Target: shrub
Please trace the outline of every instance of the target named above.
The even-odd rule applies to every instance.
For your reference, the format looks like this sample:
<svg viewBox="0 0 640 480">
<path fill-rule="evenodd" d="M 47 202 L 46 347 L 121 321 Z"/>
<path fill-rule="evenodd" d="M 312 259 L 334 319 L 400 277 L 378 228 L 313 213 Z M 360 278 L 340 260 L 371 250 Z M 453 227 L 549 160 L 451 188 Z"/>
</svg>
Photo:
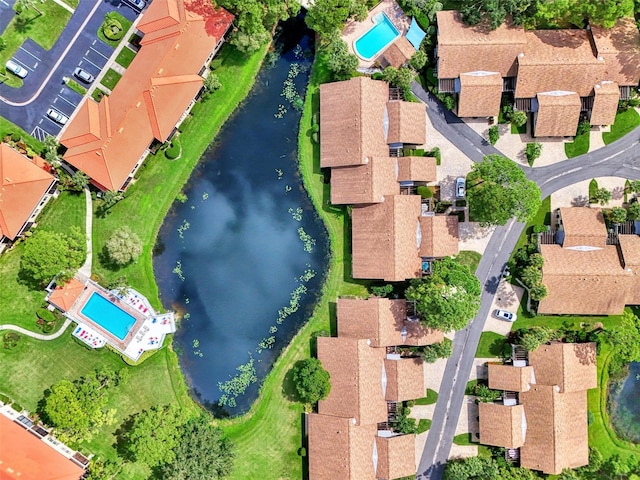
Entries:
<svg viewBox="0 0 640 480">
<path fill-rule="evenodd" d="M 54 314 L 52 312 L 45 308 L 39 308 L 37 312 L 38 317 L 46 322 L 55 322 L 56 318 Z"/>
<path fill-rule="evenodd" d="M 3 339 L 3 347 L 6 349 L 12 349 L 16 347 L 21 338 L 22 337 L 18 334 L 14 332 L 8 332 L 4 334 Z"/>
<path fill-rule="evenodd" d="M 534 225 L 533 228 L 533 233 L 543 233 L 547 231 L 547 226 L 545 225 Z"/>
<path fill-rule="evenodd" d="M 586 135 L 590 132 L 591 126 L 588 121 L 584 120 L 578 124 L 576 136 L 582 135 Z"/>
<path fill-rule="evenodd" d="M 627 219 L 627 210 L 621 207 L 613 207 L 611 210 L 610 215 L 610 219 L 612 223 L 622 223 L 626 221 Z"/>
<path fill-rule="evenodd" d="M 627 211 L 627 219 L 631 221 L 634 221 L 640 219 L 640 203 L 636 202 L 629 204 Z"/>
<path fill-rule="evenodd" d="M 446 109 L 452 111 L 454 110 L 456 106 L 456 102 L 453 96 L 448 94 L 447 94 L 443 97 L 442 101 Z"/>
<path fill-rule="evenodd" d="M 12 404 L 12 408 L 18 412 L 22 412 L 24 409 L 24 407 L 22 405 L 15 402 Z"/>
<path fill-rule="evenodd" d="M 497 142 L 499 138 L 499 129 L 497 125 L 492 125 L 488 130 L 488 139 L 491 145 L 495 145 Z"/>
<path fill-rule="evenodd" d="M 436 158 L 436 164 L 439 165 L 441 164 L 441 152 L 439 147 L 435 147 L 430 151 L 424 153 L 424 156 L 428 157 L 432 157 Z"/>
<path fill-rule="evenodd" d="M 425 186 L 418 186 L 417 188 L 417 192 L 421 197 L 425 199 L 434 197 L 433 196 L 433 192 L 429 187 Z"/>
<path fill-rule="evenodd" d="M 164 153 L 166 158 L 170 160 L 176 159 L 180 156 L 181 150 L 181 146 L 180 142 L 179 137 L 175 137 L 171 142 L 170 146 L 165 149 Z"/>
<path fill-rule="evenodd" d="M 525 151 L 525 155 L 527 159 L 529 165 L 532 166 L 535 160 L 539 158 L 541 154 L 542 148 L 542 144 L 538 142 L 533 143 L 527 143 Z"/>
<path fill-rule="evenodd" d="M 386 297 L 391 293 L 393 292 L 393 285 L 391 284 L 385 284 L 387 285 L 379 286 L 371 286 L 370 289 L 372 294 L 379 297 Z"/>
<path fill-rule="evenodd" d="M 526 124 L 528 117 L 526 113 L 526 112 L 519 110 L 514 112 L 510 115 L 510 119 L 511 123 L 515 125 L 516 127 L 520 127 Z"/>
<path fill-rule="evenodd" d="M 0 402 L 1 402 L 5 404 L 9 403 L 10 399 L 9 397 L 3 394 L 0 394 Z"/>
<path fill-rule="evenodd" d="M 103 35 L 108 39 L 113 41 L 117 41 L 121 39 L 124 35 L 124 31 L 121 22 L 113 18 L 106 18 L 103 24 L 102 29 Z"/>
</svg>

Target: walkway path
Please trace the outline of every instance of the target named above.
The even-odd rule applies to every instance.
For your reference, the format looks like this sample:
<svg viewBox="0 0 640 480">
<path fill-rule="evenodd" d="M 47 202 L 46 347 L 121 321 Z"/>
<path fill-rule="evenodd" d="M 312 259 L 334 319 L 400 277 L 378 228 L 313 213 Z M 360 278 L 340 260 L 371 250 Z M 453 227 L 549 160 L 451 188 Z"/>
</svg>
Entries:
<svg viewBox="0 0 640 480">
<path fill-rule="evenodd" d="M 53 0 L 54 2 L 63 8 L 68 11 L 72 14 L 75 12 L 75 9 L 74 9 L 62 1 L 60 0 Z"/>
<path fill-rule="evenodd" d="M 475 273 L 482 285 L 481 305 L 478 313 L 465 329 L 456 332 L 453 343 L 453 352 L 447 361 L 436 404 L 432 423 L 418 468 L 417 479 L 440 480 L 450 452 L 464 397 L 464 392 L 472 367 L 480 336 L 489 313 L 499 284 L 501 272 L 525 226 L 512 220 L 507 225 L 496 228 Z M 604 176 L 614 176 L 631 179 L 640 179 L 640 126 L 619 140 L 587 154 L 544 167 L 535 168 L 521 167 L 528 177 L 540 186 L 543 198 L 560 189 L 587 179 Z M 428 116 L 437 130 L 473 161 L 478 162 L 487 154 L 500 152 L 485 141 L 480 135 L 442 106 L 440 102 L 414 82 L 412 90 L 426 105 Z"/>
<path fill-rule="evenodd" d="M 66 329 L 73 321 L 67 318 L 60 329 L 56 332 L 50 335 L 46 335 L 34 332 L 15 325 L 9 324 L 0 325 L 0 331 L 5 330 L 10 330 L 18 332 L 30 337 L 45 341 L 49 340 L 53 340 L 59 337 L 64 333 Z"/>
<path fill-rule="evenodd" d="M 92 219 L 93 215 L 92 204 L 92 199 L 90 191 L 88 187 L 85 187 L 86 213 L 85 223 L 86 227 L 86 259 L 83 265 L 80 267 L 79 272 L 88 278 L 91 278 L 92 262 Z"/>
</svg>

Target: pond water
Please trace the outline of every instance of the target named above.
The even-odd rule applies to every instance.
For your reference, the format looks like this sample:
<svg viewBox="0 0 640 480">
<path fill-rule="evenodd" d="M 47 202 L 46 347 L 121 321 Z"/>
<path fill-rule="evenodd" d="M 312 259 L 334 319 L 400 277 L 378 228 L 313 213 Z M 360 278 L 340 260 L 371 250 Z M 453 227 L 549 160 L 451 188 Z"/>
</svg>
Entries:
<svg viewBox="0 0 640 480">
<path fill-rule="evenodd" d="M 628 376 L 619 383 L 613 385 L 610 394 L 610 418 L 616 432 L 622 437 L 636 443 L 640 443 L 640 363 L 634 362 L 629 365 L 629 371 Z"/>
<path fill-rule="evenodd" d="M 188 201 L 173 206 L 160 231 L 154 266 L 163 304 L 185 315 L 174 340 L 181 366 L 195 397 L 210 408 L 224 395 L 218 384 L 236 378 L 228 384 L 225 411 L 234 415 L 246 411 L 257 395 L 259 385 L 279 353 L 310 315 L 320 290 L 327 263 L 327 240 L 324 228 L 308 199 L 297 170 L 297 138 L 300 113 L 292 107 L 296 94 L 304 95 L 312 59 L 312 39 L 301 18 L 284 23 L 277 44 L 279 52 L 265 63 L 248 98 L 228 122 L 204 155 L 184 191 Z"/>
</svg>

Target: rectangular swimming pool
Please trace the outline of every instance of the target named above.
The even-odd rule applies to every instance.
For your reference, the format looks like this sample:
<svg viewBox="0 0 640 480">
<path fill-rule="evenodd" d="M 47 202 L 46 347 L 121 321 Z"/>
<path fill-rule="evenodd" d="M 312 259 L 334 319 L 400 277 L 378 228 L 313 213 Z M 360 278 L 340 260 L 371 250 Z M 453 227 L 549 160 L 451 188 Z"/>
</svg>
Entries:
<svg viewBox="0 0 640 480">
<path fill-rule="evenodd" d="M 81 310 L 81 314 L 90 320 L 109 332 L 120 340 L 124 340 L 136 321 L 136 318 L 105 298 L 97 292 L 93 292 L 88 300 Z"/>
<path fill-rule="evenodd" d="M 354 49 L 358 56 L 367 61 L 371 60 L 388 46 L 399 36 L 399 32 L 384 12 L 381 12 L 374 17 L 375 25 L 354 42 Z"/>
</svg>

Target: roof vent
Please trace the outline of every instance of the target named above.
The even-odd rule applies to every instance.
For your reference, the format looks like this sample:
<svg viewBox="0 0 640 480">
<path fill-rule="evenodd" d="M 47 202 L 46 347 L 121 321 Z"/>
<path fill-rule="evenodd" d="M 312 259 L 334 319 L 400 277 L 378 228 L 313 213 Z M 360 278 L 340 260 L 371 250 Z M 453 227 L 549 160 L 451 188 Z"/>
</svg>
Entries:
<svg viewBox="0 0 640 480">
<path fill-rule="evenodd" d="M 524 52 L 523 54 L 522 52 L 518 54 L 519 59 L 520 58 L 523 58 L 524 56 Z"/>
</svg>

